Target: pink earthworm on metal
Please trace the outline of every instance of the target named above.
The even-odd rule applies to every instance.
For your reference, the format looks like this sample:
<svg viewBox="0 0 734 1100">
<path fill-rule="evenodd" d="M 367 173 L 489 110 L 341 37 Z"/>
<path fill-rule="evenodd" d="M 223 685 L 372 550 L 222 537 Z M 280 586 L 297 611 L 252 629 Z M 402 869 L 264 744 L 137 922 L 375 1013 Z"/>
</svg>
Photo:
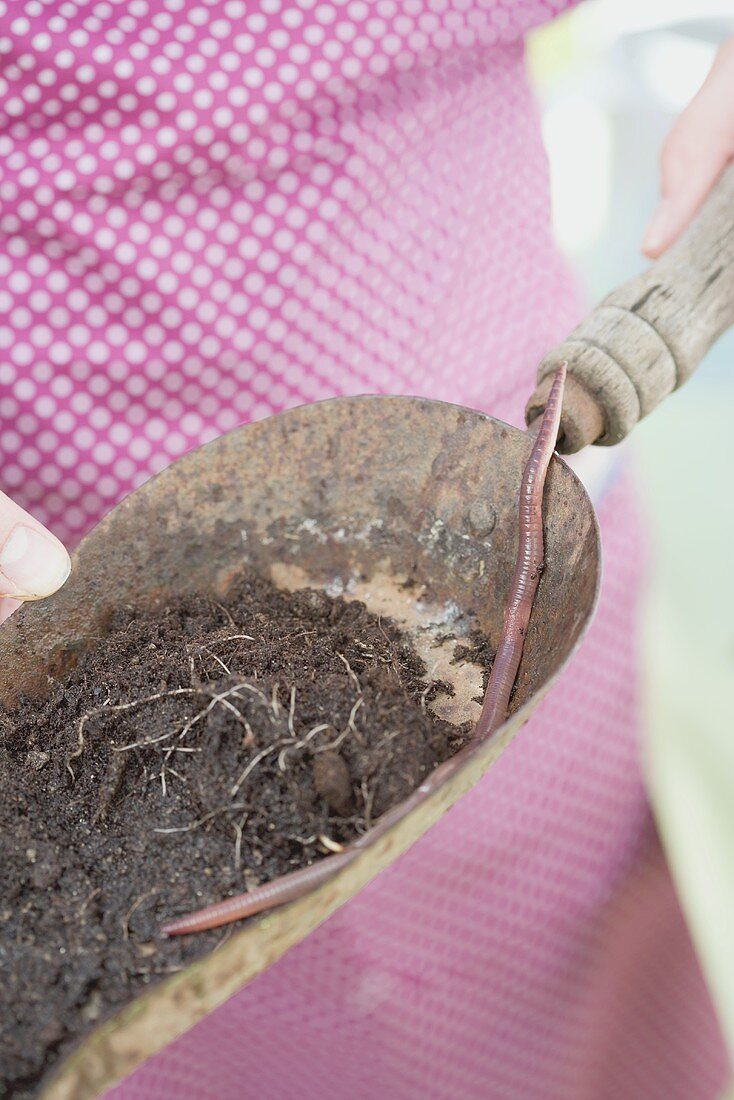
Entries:
<svg viewBox="0 0 734 1100">
<path fill-rule="evenodd" d="M 504 618 L 503 628 L 479 719 L 469 742 L 451 758 L 435 769 L 411 795 L 381 817 L 375 825 L 350 846 L 307 867 L 285 875 L 250 891 L 173 920 L 163 926 L 162 933 L 171 936 L 206 930 L 242 919 L 298 899 L 343 869 L 435 791 L 487 742 L 507 717 L 509 701 L 521 659 L 526 632 L 542 568 L 544 553 L 542 518 L 542 507 L 545 478 L 558 434 L 567 364 L 563 362 L 556 372 L 539 429 L 524 471 L 520 492 L 519 521 L 520 537 L 513 580 Z"/>
<path fill-rule="evenodd" d="M 557 369 L 537 436 L 524 472 L 520 491 L 519 520 L 520 537 L 513 581 L 505 611 L 502 635 L 496 653 L 480 716 L 471 739 L 481 742 L 503 723 L 507 715 L 509 700 L 521 659 L 528 624 L 543 565 L 544 549 L 542 506 L 546 474 L 558 435 L 567 364 L 564 360 Z"/>
</svg>

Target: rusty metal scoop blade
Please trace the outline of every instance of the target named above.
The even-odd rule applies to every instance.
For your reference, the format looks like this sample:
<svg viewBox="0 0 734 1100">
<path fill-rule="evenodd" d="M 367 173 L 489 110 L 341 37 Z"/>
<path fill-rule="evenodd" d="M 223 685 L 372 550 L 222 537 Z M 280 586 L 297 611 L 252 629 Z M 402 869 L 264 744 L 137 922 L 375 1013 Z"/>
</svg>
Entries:
<svg viewBox="0 0 734 1100">
<path fill-rule="evenodd" d="M 108 616 L 121 602 L 150 607 L 188 589 L 220 593 L 242 565 L 256 568 L 284 588 L 314 586 L 362 600 L 373 610 L 392 617 L 409 633 L 433 677 L 451 681 L 455 694 L 435 701 L 437 713 L 457 724 L 478 718 L 482 682 L 479 667 L 453 659 L 455 651 L 477 627 L 498 643 L 517 547 L 517 500 L 524 467 L 534 441 L 528 434 L 472 410 L 417 398 L 363 397 L 338 399 L 296 409 L 240 429 L 188 455 L 124 500 L 77 548 L 71 580 L 52 600 L 25 607 L 4 630 L 0 643 L 0 696 L 10 709 L 19 692 L 43 692 L 49 672 L 62 673 L 78 650 L 103 633 Z M 430 797 L 333 878 L 294 903 L 239 927 L 218 950 L 140 997 L 91 1034 L 67 1060 L 41 1094 L 48 1100 L 95 1097 L 216 1007 L 305 936 L 424 833 L 488 769 L 567 663 L 591 618 L 599 584 L 600 548 L 595 514 L 582 484 L 557 457 L 551 464 L 545 490 L 546 556 L 509 717 L 496 736 Z"/>
</svg>

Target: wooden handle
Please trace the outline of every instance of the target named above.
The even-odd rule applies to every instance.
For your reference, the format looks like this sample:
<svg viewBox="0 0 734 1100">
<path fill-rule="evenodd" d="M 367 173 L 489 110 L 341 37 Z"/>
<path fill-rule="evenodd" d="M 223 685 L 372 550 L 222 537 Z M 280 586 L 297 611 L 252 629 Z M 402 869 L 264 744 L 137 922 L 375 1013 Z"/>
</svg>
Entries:
<svg viewBox="0 0 734 1100">
<path fill-rule="evenodd" d="M 647 415 L 662 399 L 688 379 L 711 345 L 734 320 L 734 164 L 728 165 L 689 228 L 662 257 L 641 274 L 614 290 L 563 342 L 543 359 L 538 370 L 538 385 L 525 411 L 528 425 L 542 412 L 549 391 L 551 378 L 561 360 L 568 361 L 569 378 L 562 416 L 559 449 L 570 454 L 588 444 L 611 445 L 621 441 L 641 418 Z"/>
</svg>

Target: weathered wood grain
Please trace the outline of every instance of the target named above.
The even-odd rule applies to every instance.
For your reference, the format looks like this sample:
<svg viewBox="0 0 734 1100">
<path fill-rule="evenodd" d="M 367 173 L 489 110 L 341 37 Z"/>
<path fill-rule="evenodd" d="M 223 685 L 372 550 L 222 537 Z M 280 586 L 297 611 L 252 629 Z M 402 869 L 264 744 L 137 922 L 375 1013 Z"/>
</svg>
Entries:
<svg viewBox="0 0 734 1100">
<path fill-rule="evenodd" d="M 544 406 L 552 375 L 562 359 L 568 361 L 570 378 L 577 384 L 568 385 L 561 425 L 560 449 L 569 454 L 589 444 L 612 445 L 622 440 L 641 418 L 653 410 L 666 396 L 688 379 L 713 343 L 734 321 L 734 163 L 727 167 L 689 228 L 665 255 L 640 274 L 613 291 L 565 340 L 542 360 L 538 372 L 538 386 L 526 409 L 527 423 L 532 423 Z"/>
</svg>

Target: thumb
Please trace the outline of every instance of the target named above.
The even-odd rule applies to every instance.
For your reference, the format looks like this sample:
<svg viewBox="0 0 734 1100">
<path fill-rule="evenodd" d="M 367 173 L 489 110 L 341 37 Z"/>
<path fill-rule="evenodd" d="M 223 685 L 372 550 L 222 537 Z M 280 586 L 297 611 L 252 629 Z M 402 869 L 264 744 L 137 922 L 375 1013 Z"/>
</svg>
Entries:
<svg viewBox="0 0 734 1100">
<path fill-rule="evenodd" d="M 68 553 L 61 542 L 36 520 L 0 491 L 0 622 L 21 601 L 41 599 L 51 594 L 61 587 L 69 576 L 71 565 Z"/>
</svg>

